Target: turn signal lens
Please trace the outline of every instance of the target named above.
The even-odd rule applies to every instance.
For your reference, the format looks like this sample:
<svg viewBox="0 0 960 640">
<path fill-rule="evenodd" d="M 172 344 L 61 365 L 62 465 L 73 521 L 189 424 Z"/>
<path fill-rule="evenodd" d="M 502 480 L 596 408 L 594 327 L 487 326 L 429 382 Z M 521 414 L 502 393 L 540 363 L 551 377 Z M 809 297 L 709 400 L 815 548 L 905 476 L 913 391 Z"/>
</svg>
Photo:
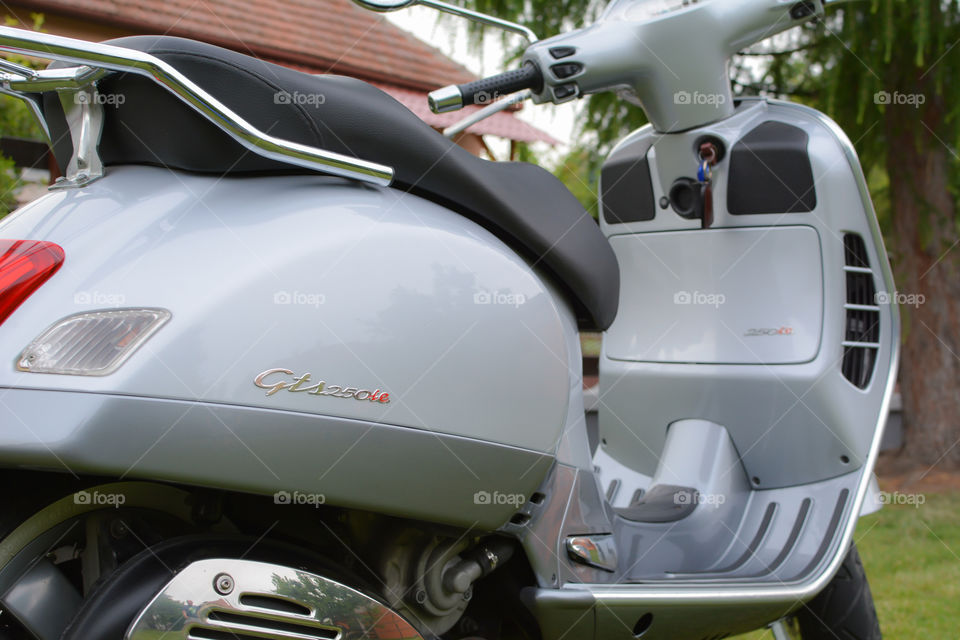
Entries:
<svg viewBox="0 0 960 640">
<path fill-rule="evenodd" d="M 59 269 L 65 259 L 64 250 L 57 244 L 42 241 L 20 240 L 0 240 L 0 325 L 35 291 Z"/>
<path fill-rule="evenodd" d="M 114 310 L 75 314 L 62 319 L 46 330 L 23 351 L 17 361 L 17 368 L 21 371 L 40 373 L 95 376 L 107 375 L 118 369 L 146 340 L 170 319 L 171 313 L 164 309 L 118 309 Z"/>
</svg>

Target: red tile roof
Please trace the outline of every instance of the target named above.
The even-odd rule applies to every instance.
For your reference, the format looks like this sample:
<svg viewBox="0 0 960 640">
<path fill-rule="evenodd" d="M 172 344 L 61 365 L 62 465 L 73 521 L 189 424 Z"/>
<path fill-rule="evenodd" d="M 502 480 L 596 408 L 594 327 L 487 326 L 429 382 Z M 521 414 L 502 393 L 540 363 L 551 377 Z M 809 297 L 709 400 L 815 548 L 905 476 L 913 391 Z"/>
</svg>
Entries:
<svg viewBox="0 0 960 640">
<path fill-rule="evenodd" d="M 115 26 L 139 33 L 162 33 L 197 39 L 284 63 L 307 66 L 319 73 L 338 73 L 418 89 L 430 90 L 444 85 L 463 82 L 473 78 L 470 72 L 435 49 L 387 21 L 384 16 L 361 8 L 349 0 L 15 0 L 15 4 L 31 9 Z"/>
<path fill-rule="evenodd" d="M 475 78 L 472 73 L 437 50 L 386 20 L 384 16 L 361 8 L 349 0 L 13 0 L 16 5 L 32 10 L 115 27 L 134 33 L 175 35 L 204 41 L 312 73 L 334 73 L 356 77 L 372 82 L 404 104 L 429 124 L 436 127 L 447 127 L 477 108 L 471 106 L 456 114 L 434 115 L 426 107 L 426 92 L 445 85 L 462 83 Z M 500 113 L 473 126 L 469 131 L 483 135 L 490 134 L 528 142 L 538 140 L 556 144 L 552 137 L 508 113 Z"/>
</svg>

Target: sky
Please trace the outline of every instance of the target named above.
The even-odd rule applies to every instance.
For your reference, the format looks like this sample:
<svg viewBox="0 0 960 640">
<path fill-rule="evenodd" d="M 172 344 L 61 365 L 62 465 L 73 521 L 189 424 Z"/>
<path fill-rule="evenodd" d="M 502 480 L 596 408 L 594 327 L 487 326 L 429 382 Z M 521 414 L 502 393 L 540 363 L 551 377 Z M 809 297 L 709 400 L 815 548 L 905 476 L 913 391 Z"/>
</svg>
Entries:
<svg viewBox="0 0 960 640">
<path fill-rule="evenodd" d="M 494 28 L 487 31 L 482 54 L 472 51 L 467 44 L 467 19 L 447 15 L 438 23 L 436 10 L 416 6 L 386 14 L 388 20 L 438 49 L 479 76 L 492 75 L 507 70 L 504 64 L 499 35 Z M 548 132 L 564 144 L 552 150 L 545 146 L 536 149 L 548 164 L 567 151 L 573 134 L 575 117 L 580 105 L 577 101 L 563 105 L 534 105 L 528 101 L 517 116 Z M 499 159 L 508 155 L 509 142 L 493 139 L 488 136 L 488 142 Z M 536 34 L 542 38 L 549 34 Z"/>
</svg>

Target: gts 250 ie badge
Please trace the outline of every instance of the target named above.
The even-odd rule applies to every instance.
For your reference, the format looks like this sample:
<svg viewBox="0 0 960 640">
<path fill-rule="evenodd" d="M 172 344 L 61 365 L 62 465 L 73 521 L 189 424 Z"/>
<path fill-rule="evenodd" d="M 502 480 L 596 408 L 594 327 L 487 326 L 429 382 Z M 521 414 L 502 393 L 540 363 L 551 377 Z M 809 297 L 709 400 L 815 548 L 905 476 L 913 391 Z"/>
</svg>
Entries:
<svg viewBox="0 0 960 640">
<path fill-rule="evenodd" d="M 295 377 L 292 371 L 284 368 L 274 368 L 261 372 L 253 381 L 256 386 L 267 390 L 266 395 L 271 396 L 283 390 L 296 393 L 306 393 L 310 395 L 352 399 L 385 404 L 390 402 L 390 394 L 379 389 L 371 390 L 328 384 L 324 381 L 319 381 L 311 384 L 311 373 L 305 373 Z M 267 381 L 267 377 L 271 377 L 271 381 Z"/>
<path fill-rule="evenodd" d="M 782 326 L 778 328 L 749 328 L 744 335 L 744 337 L 756 337 L 779 336 L 792 336 L 795 334 L 793 327 L 786 326 Z"/>
</svg>

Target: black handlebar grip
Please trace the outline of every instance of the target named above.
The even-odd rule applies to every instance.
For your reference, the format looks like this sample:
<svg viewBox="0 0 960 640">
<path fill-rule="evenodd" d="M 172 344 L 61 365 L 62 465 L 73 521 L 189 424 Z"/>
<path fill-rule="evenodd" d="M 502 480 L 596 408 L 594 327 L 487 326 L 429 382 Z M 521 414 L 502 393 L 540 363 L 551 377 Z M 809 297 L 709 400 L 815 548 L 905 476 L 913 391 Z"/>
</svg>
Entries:
<svg viewBox="0 0 960 640">
<path fill-rule="evenodd" d="M 528 60 L 521 68 L 460 85 L 458 87 L 462 97 L 463 106 L 474 105 L 485 106 L 508 94 L 514 93 L 526 89 L 532 89 L 538 92 L 543 88 L 543 77 L 538 67 Z"/>
</svg>

